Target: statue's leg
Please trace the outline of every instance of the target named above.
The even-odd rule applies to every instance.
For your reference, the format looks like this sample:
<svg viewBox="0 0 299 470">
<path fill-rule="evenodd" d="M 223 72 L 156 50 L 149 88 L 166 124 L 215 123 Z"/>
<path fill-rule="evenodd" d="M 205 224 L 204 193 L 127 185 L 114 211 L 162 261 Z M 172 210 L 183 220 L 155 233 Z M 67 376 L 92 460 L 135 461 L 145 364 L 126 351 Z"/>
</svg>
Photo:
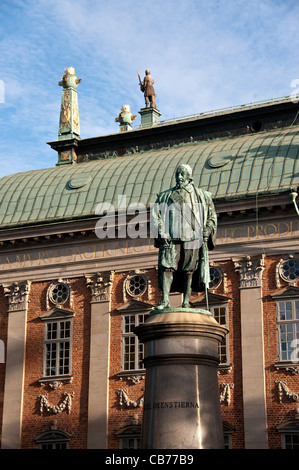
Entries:
<svg viewBox="0 0 299 470">
<path fill-rule="evenodd" d="M 173 272 L 169 270 L 163 270 L 162 279 L 162 301 L 158 304 L 157 309 L 159 309 L 170 308 L 169 295 L 173 279 Z"/>
<path fill-rule="evenodd" d="M 184 278 L 184 289 L 183 294 L 184 294 L 182 307 L 185 308 L 189 308 L 190 306 L 190 305 L 189 301 L 192 289 L 191 290 L 192 280 L 192 274 L 194 274 L 190 272 L 186 272 Z"/>
</svg>

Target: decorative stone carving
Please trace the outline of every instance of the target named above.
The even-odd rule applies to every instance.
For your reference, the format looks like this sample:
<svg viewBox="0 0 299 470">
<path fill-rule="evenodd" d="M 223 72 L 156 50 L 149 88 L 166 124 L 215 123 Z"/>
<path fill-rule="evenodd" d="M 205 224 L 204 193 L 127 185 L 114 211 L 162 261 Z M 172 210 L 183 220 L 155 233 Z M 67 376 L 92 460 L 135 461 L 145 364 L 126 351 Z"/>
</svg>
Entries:
<svg viewBox="0 0 299 470">
<path fill-rule="evenodd" d="M 74 395 L 74 391 L 70 393 L 64 393 L 64 400 L 58 405 L 53 405 L 48 402 L 48 395 L 41 395 L 39 396 L 40 402 L 40 414 L 42 415 L 45 409 L 48 413 L 53 414 L 58 414 L 66 410 L 68 414 L 69 414 L 71 410 L 72 400 L 71 400 Z"/>
<path fill-rule="evenodd" d="M 295 259 L 293 255 L 290 255 L 286 258 L 281 258 L 277 264 L 276 267 L 275 280 L 276 278 L 276 286 L 279 288 L 281 284 L 280 280 L 282 279 L 287 282 L 291 285 L 294 285 L 299 278 L 299 261 L 297 256 Z"/>
<path fill-rule="evenodd" d="M 99 273 L 92 275 L 85 275 L 87 285 L 91 290 L 91 302 L 98 302 L 109 301 L 111 296 L 112 290 L 113 281 L 115 272 L 113 271 L 109 272 Z"/>
<path fill-rule="evenodd" d="M 279 401 L 281 404 L 284 393 L 286 396 L 287 397 L 296 402 L 299 402 L 299 393 L 295 393 L 291 392 L 287 386 L 286 381 L 287 380 L 281 380 L 283 381 L 276 380 L 275 383 L 277 384 L 278 388 L 278 393 Z"/>
<path fill-rule="evenodd" d="M 235 269 L 240 275 L 240 288 L 247 288 L 262 287 L 262 273 L 265 268 L 264 263 L 264 254 L 259 258 L 252 258 L 247 255 L 245 259 L 241 260 L 234 261 L 234 265 Z"/>
<path fill-rule="evenodd" d="M 20 282 L 14 282 L 10 285 L 6 286 L 4 284 L 4 293 L 7 298 L 8 296 L 8 311 L 26 310 L 29 299 L 29 296 L 31 281 L 22 281 Z"/>
<path fill-rule="evenodd" d="M 72 306 L 73 295 L 71 287 L 69 283 L 63 279 L 59 278 L 57 281 L 53 281 L 49 287 L 47 292 L 46 303 L 46 307 L 48 311 L 50 308 L 50 302 L 54 305 L 59 306 L 65 304 L 68 300 L 70 309 Z"/>
<path fill-rule="evenodd" d="M 234 384 L 223 384 L 225 383 L 221 384 L 221 390 L 222 388 L 220 395 L 220 403 L 225 403 L 228 405 L 230 404 L 231 394 L 231 389 L 235 388 L 234 387 Z"/>
<path fill-rule="evenodd" d="M 127 276 L 123 284 L 123 301 L 125 302 L 127 299 L 127 295 L 134 298 L 139 298 L 147 289 L 148 296 L 147 296 L 150 301 L 151 293 L 151 282 L 149 276 L 143 271 L 137 269 L 130 272 Z"/>
<path fill-rule="evenodd" d="M 275 364 L 275 366 L 276 370 L 280 370 L 282 369 L 286 371 L 286 372 L 290 372 L 294 375 L 295 375 L 299 374 L 299 365 L 292 365 L 289 363 L 277 363 L 279 364 Z"/>
<path fill-rule="evenodd" d="M 223 282 L 223 291 L 226 292 L 226 274 L 221 267 L 217 265 L 212 261 L 209 263 L 210 269 L 210 279 L 209 290 L 212 291 L 218 287 L 219 287 L 222 282 Z"/>
<path fill-rule="evenodd" d="M 117 393 L 119 396 L 119 404 L 121 408 L 125 405 L 129 408 L 138 408 L 143 406 L 144 398 L 144 396 L 140 397 L 138 400 L 134 401 L 130 400 L 127 394 L 127 389 L 125 388 L 126 389 L 121 389 L 117 391 Z"/>
<path fill-rule="evenodd" d="M 55 390 L 61 387 L 61 385 L 68 383 L 72 383 L 73 379 L 73 377 L 71 376 L 66 376 L 59 379 L 55 379 L 50 377 L 46 377 L 39 380 L 40 385 L 47 385 L 51 388 Z"/>
</svg>

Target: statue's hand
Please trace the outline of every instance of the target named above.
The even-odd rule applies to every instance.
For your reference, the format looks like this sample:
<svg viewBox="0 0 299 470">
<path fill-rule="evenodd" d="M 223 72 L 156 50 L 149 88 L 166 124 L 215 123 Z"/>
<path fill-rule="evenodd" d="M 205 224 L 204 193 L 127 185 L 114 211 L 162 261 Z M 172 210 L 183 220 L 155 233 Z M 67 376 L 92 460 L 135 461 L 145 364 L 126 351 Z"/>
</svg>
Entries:
<svg viewBox="0 0 299 470">
<path fill-rule="evenodd" d="M 211 233 L 211 228 L 208 226 L 206 226 L 203 230 L 203 238 L 206 242 L 207 241 Z"/>
<path fill-rule="evenodd" d="M 170 244 L 171 240 L 171 238 L 169 234 L 163 232 L 163 233 L 160 234 L 160 236 L 162 243 L 163 244 L 167 245 Z"/>
</svg>

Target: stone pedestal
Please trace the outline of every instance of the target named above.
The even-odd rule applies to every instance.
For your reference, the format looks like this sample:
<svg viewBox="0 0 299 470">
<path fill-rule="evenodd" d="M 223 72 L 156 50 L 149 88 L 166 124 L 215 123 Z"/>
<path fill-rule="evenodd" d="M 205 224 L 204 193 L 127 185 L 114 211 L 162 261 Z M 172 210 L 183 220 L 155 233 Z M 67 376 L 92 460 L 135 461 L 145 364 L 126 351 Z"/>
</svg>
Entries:
<svg viewBox="0 0 299 470">
<path fill-rule="evenodd" d="M 188 309 L 178 308 L 152 312 L 144 324 L 136 328 L 135 332 L 145 347 L 144 364 L 146 369 L 145 390 L 141 447 L 147 449 L 218 449 L 224 446 L 217 373 L 218 357 L 218 346 L 228 330 L 219 325 L 210 312 L 200 309 Z"/>
<path fill-rule="evenodd" d="M 160 111 L 159 111 L 155 108 L 149 107 L 151 108 L 143 108 L 138 112 L 141 116 L 141 127 L 147 127 L 155 125 L 159 123 L 159 119 L 161 115 Z"/>
</svg>

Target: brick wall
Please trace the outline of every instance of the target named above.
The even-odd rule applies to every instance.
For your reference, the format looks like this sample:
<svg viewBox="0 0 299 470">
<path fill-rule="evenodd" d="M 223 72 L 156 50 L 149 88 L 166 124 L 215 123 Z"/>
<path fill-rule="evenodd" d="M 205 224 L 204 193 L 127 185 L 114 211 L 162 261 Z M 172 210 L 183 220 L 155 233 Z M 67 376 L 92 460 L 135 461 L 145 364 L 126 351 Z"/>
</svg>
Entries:
<svg viewBox="0 0 299 470">
<path fill-rule="evenodd" d="M 266 266 L 264 273 L 263 302 L 264 324 L 265 369 L 266 379 L 267 405 L 268 439 L 268 445 L 270 449 L 276 449 L 281 448 L 282 442 L 281 434 L 277 431 L 277 426 L 283 422 L 290 419 L 294 419 L 296 415 L 295 409 L 299 406 L 296 402 L 284 395 L 280 404 L 276 381 L 285 381 L 288 388 L 294 393 L 299 393 L 299 376 L 283 369 L 277 370 L 274 365 L 278 360 L 278 344 L 276 314 L 276 306 L 275 301 L 271 296 L 278 288 L 275 282 L 275 274 L 276 266 L 282 256 L 273 256 L 266 258 L 265 262 Z M 280 289 L 288 286 L 288 283 L 284 281 L 280 278 Z M 298 282 L 294 285 L 299 286 Z"/>
<path fill-rule="evenodd" d="M 32 448 L 37 447 L 35 440 L 36 436 L 45 431 L 49 431 L 54 419 L 58 429 L 68 431 L 73 436 L 70 442 L 70 448 L 87 448 L 87 438 L 88 382 L 90 331 L 90 291 L 86 286 L 84 277 L 70 281 L 73 291 L 73 310 L 75 314 L 73 322 L 72 363 L 73 382 L 69 384 L 64 384 L 55 390 L 49 386 L 40 384 L 39 380 L 42 376 L 43 346 L 44 323 L 38 317 L 46 311 L 46 293 L 50 282 L 33 282 L 31 286 L 30 300 L 28 310 L 24 400 L 21 448 Z M 281 436 L 276 427 L 285 420 L 295 418 L 297 403 L 284 396 L 280 404 L 276 381 L 286 380 L 287 387 L 294 393 L 299 393 L 299 376 L 284 370 L 276 370 L 274 365 L 277 360 L 277 330 L 275 301 L 270 295 L 278 289 L 275 282 L 276 265 L 282 256 L 266 256 L 265 261 L 265 269 L 263 273 L 263 305 L 264 337 L 267 419 L 269 449 L 281 448 Z M 229 371 L 219 372 L 219 391 L 222 384 L 233 384 L 229 403 L 225 402 L 221 405 L 222 419 L 235 429 L 232 434 L 232 445 L 233 449 L 244 448 L 242 370 L 239 274 L 235 272 L 232 260 L 228 260 L 215 264 L 221 267 L 226 274 L 226 290 L 223 282 L 214 292 L 231 298 L 228 305 L 229 316 L 228 320 L 229 336 L 229 362 L 233 365 Z M 123 283 L 128 273 L 123 272 L 115 274 L 112 296 L 110 348 L 108 444 L 108 448 L 119 448 L 119 438 L 115 435 L 121 428 L 132 423 L 133 416 L 141 425 L 142 419 L 142 407 L 129 408 L 125 405 L 120 406 L 118 390 L 125 389 L 130 400 L 136 401 L 144 394 L 144 378 L 135 384 L 126 378 L 121 378 L 117 375 L 121 370 L 121 313 L 116 309 L 124 304 L 123 291 Z M 40 395 L 47 395 L 50 404 L 57 405 L 63 400 L 63 393 L 74 393 L 70 415 L 65 411 L 54 415 L 44 411 L 40 414 Z M 4 295 L 3 288 L 0 288 L 0 338 L 6 342 L 8 316 L 7 311 L 7 300 Z M 147 292 L 139 299 L 156 305 L 162 296 L 157 289 L 157 269 L 151 269 L 147 271 L 151 281 L 152 292 L 149 300 Z M 2 420 L 2 416 L 5 364 L 0 364 L 0 425 Z M 281 287 L 289 285 L 280 279 Z"/>
<path fill-rule="evenodd" d="M 48 385 L 41 385 L 38 380 L 42 377 L 43 345 L 44 323 L 39 319 L 40 315 L 46 312 L 46 294 L 49 283 L 44 282 L 32 283 L 28 313 L 25 376 L 24 398 L 21 448 L 33 448 L 38 447 L 34 440 L 41 432 L 49 431 L 53 420 L 57 421 L 57 429 L 66 431 L 71 433 L 70 448 L 86 448 L 87 442 L 87 422 L 89 351 L 90 335 L 90 293 L 83 278 L 70 281 L 73 292 L 73 307 L 69 309 L 75 312 L 73 321 L 72 358 L 72 371 L 73 379 L 72 383 L 62 385 L 55 390 Z M 65 411 L 58 414 L 52 414 L 44 409 L 42 416 L 40 412 L 40 401 L 39 396 L 47 394 L 49 403 L 56 406 L 62 402 L 64 393 L 73 393 L 71 410 L 69 414 Z"/>
</svg>

